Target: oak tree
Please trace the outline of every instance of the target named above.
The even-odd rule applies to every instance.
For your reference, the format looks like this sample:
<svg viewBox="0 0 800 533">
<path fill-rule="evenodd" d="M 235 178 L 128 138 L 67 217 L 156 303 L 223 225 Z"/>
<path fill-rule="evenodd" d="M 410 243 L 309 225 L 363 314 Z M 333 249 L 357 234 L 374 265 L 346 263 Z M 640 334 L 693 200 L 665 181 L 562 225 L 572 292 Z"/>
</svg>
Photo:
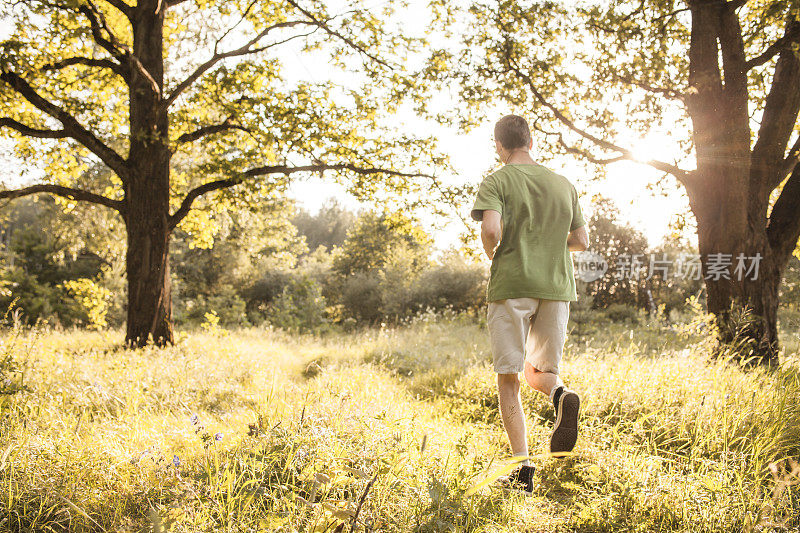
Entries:
<svg viewBox="0 0 800 533">
<path fill-rule="evenodd" d="M 539 134 L 541 153 L 574 154 L 599 167 L 623 160 L 637 160 L 655 168 L 685 191 L 695 218 L 709 311 L 715 315 L 721 341 L 727 343 L 739 334 L 750 340 L 758 362 L 776 363 L 779 351 L 777 325 L 778 292 L 781 276 L 800 238 L 800 138 L 797 134 L 800 105 L 800 3 L 795 0 L 618 0 L 574 3 L 499 0 L 469 3 L 465 22 L 473 31 L 465 32 L 460 53 L 439 52 L 437 61 L 454 60 L 450 75 L 460 83 L 462 97 L 472 112 L 461 119 L 466 126 L 477 121 L 488 103 L 501 103 L 530 116 Z M 646 160 L 618 139 L 634 132 L 644 135 L 658 124 L 668 128 L 682 144 L 672 161 Z M 742 325 L 733 319 L 743 307 L 749 310 L 754 320 Z M 743 258 L 746 262 L 746 276 L 734 271 Z M 719 271 L 720 262 L 728 263 L 727 275 Z"/>
<path fill-rule="evenodd" d="M 282 193 L 293 177 L 329 171 L 358 198 L 434 198 L 440 189 L 433 176 L 419 172 L 444 163 L 430 138 L 402 135 L 386 121 L 404 100 L 418 103 L 424 92 L 405 65 L 424 41 L 405 35 L 391 24 L 391 6 L 372 9 L 357 2 L 338 2 L 335 10 L 320 0 L 21 0 L 4 4 L 1 15 L 14 26 L 10 37 L 0 43 L 0 134 L 13 138 L 18 158 L 39 163 L 45 177 L 42 183 L 0 192 L 0 198 L 10 199 L 43 192 L 62 197 L 64 203 L 91 202 L 118 212 L 125 224 L 128 295 L 126 342 L 142 346 L 151 337 L 158 344 L 173 342 L 169 253 L 170 236 L 177 226 L 192 228 L 201 223 L 192 207 L 205 198 L 214 203 L 249 201 Z M 313 81 L 298 81 L 285 74 L 286 60 L 301 61 L 305 54 L 316 54 L 316 64 L 325 64 L 325 72 L 310 72 Z M 83 171 L 100 162 L 113 172 L 111 181 L 94 180 Z M 339 77 L 331 80 L 327 72 L 338 69 Z M 180 157 L 180 172 L 171 164 Z M 300 44 L 285 54 L 279 51 Z"/>
</svg>

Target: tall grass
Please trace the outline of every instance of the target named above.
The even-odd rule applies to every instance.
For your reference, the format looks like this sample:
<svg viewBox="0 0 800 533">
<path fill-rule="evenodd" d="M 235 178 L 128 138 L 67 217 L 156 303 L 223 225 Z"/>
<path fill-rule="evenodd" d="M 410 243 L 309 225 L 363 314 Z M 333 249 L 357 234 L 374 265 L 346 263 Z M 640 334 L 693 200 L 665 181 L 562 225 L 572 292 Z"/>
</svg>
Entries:
<svg viewBox="0 0 800 533">
<path fill-rule="evenodd" d="M 536 472 L 536 494 L 527 498 L 505 495 L 490 485 L 467 497 L 466 492 L 500 466 L 510 455 L 497 410 L 496 390 L 485 328 L 468 320 L 435 321 L 427 318 L 402 327 L 322 336 L 298 336 L 256 329 L 227 332 L 213 328 L 183 337 L 175 347 L 125 350 L 120 332 L 66 332 L 22 333 L 9 352 L 24 373 L 27 389 L 4 396 L 0 418 L 0 530 L 21 531 L 733 531 L 800 526 L 800 493 L 792 461 L 800 457 L 800 368 L 796 355 L 784 355 L 780 369 L 744 371 L 720 360 L 709 362 L 698 340 L 653 321 L 638 325 L 606 324 L 590 337 L 571 336 L 566 347 L 563 378 L 584 397 L 580 439 L 573 457 L 561 460 L 545 456 L 553 412 L 547 400 L 526 387 L 523 393 Z M 12 331 L 2 341 L 9 347 Z"/>
</svg>

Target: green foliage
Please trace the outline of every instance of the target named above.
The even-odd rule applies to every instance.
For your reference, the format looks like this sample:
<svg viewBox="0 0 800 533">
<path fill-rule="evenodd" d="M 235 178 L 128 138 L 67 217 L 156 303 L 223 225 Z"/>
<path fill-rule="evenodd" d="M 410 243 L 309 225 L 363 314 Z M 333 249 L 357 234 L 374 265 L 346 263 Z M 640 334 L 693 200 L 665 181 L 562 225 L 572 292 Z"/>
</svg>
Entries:
<svg viewBox="0 0 800 533">
<path fill-rule="evenodd" d="M 181 323 L 197 324 L 203 321 L 207 321 L 207 317 L 210 312 L 215 316 L 218 323 L 225 327 L 239 327 L 251 325 L 246 312 L 246 301 L 236 293 L 233 287 L 225 289 L 208 296 L 201 295 L 184 303 L 180 319 Z"/>
<path fill-rule="evenodd" d="M 569 318 L 570 326 L 567 328 L 573 333 L 580 336 L 592 335 L 597 329 L 597 311 L 593 309 L 593 304 L 592 299 L 589 293 L 589 283 L 576 278 L 576 285 L 577 301 L 570 302 L 569 311 Z"/>
<path fill-rule="evenodd" d="M 95 280 L 84 278 L 65 281 L 59 285 L 76 298 L 83 308 L 86 314 L 86 319 L 85 324 L 91 329 L 103 329 L 108 325 L 106 320 L 111 292 L 107 289 L 101 286 Z"/>
<path fill-rule="evenodd" d="M 382 318 L 382 308 L 384 301 L 381 289 L 381 283 L 380 274 L 374 270 L 364 272 L 357 272 L 345 278 L 342 283 L 340 301 L 346 316 L 363 323 L 374 324 Z"/>
<path fill-rule="evenodd" d="M 483 123 L 488 104 L 531 117 L 539 134 L 534 137 L 536 153 L 546 160 L 565 154 L 587 155 L 600 160 L 618 153 L 598 146 L 577 130 L 600 139 L 623 143 L 636 136 L 645 137 L 650 131 L 667 130 L 681 148 L 667 161 L 684 161 L 692 151 L 691 127 L 682 96 L 687 86 L 689 71 L 690 14 L 684 5 L 673 2 L 626 0 L 572 3 L 527 1 L 515 2 L 472 2 L 454 8 L 454 15 L 440 19 L 436 30 L 454 32 L 462 42 L 458 49 L 438 49 L 431 52 L 427 74 L 430 79 L 444 84 L 457 82 L 464 105 L 446 114 L 452 121 L 467 128 Z M 782 35 L 791 2 L 766 0 L 748 3 L 736 12 L 742 28 L 744 55 L 748 58 L 757 57 Z M 774 62 L 747 70 L 749 92 L 754 113 L 762 111 Z M 594 165 L 591 173 L 599 179 L 604 176 L 604 165 Z"/>
<path fill-rule="evenodd" d="M 632 278 L 630 265 L 626 268 L 622 262 L 623 257 L 628 259 L 628 266 L 636 254 L 643 263 L 648 244 L 644 235 L 629 225 L 620 221 L 620 212 L 611 200 L 599 196 L 592 199 L 592 215 L 588 221 L 590 232 L 590 250 L 600 254 L 608 262 L 608 269 L 605 276 L 588 284 L 587 291 L 595 308 L 604 308 L 614 303 L 636 306 L 639 302 L 639 293 L 644 289 L 643 274 Z M 616 278 L 619 273 L 621 279 Z"/>
<path fill-rule="evenodd" d="M 4 323 L 11 317 L 12 322 L 11 327 L 7 329 L 5 342 L 0 342 L 0 414 L 5 407 L 9 396 L 24 391 L 30 390 L 26 384 L 24 370 L 19 360 L 20 351 L 28 357 L 36 339 L 37 330 L 25 330 L 19 321 L 19 310 L 13 308 L 16 302 L 12 302 L 8 307 L 2 318 Z M 28 337 L 27 345 L 20 342 L 24 337 Z"/>
<path fill-rule="evenodd" d="M 782 282 L 779 287 L 779 298 L 783 306 L 794 309 L 800 309 L 800 258 L 791 257 L 784 272 Z"/>
<path fill-rule="evenodd" d="M 679 236 L 668 236 L 657 246 L 649 248 L 643 234 L 628 224 L 620 222 L 620 211 L 610 199 L 595 195 L 592 204 L 592 215 L 589 219 L 590 233 L 590 250 L 600 254 L 607 262 L 608 268 L 604 276 L 597 280 L 583 283 L 583 297 L 588 298 L 595 309 L 613 308 L 609 316 L 634 319 L 638 308 L 655 312 L 668 319 L 674 310 L 684 309 L 686 299 L 704 289 L 700 272 L 686 274 L 688 258 L 697 254 L 696 249 Z M 652 310 L 648 290 L 652 296 L 654 308 Z M 666 276 L 658 268 L 667 268 Z"/>
<path fill-rule="evenodd" d="M 209 223 L 214 235 L 208 246 L 199 246 L 196 237 L 182 230 L 177 231 L 172 248 L 172 261 L 176 321 L 180 323 L 201 321 L 205 313 L 213 311 L 218 313 L 222 324 L 226 326 L 245 325 L 264 321 L 253 312 L 260 302 L 267 303 L 282 290 L 282 284 L 273 288 L 274 293 L 259 298 L 257 285 L 274 273 L 294 267 L 298 256 L 307 250 L 295 227 L 288 222 L 293 208 L 290 202 L 282 199 L 263 202 L 252 209 L 233 209 L 210 214 Z"/>
<path fill-rule="evenodd" d="M 335 247 L 342 246 L 347 236 L 347 232 L 353 227 L 356 218 L 355 214 L 341 206 L 335 199 L 328 199 L 316 215 L 312 215 L 303 209 L 299 209 L 291 219 L 292 224 L 297 228 L 299 234 L 305 237 L 306 243 L 309 250 L 313 251 L 322 246 L 330 251 Z"/>
<path fill-rule="evenodd" d="M 423 270 L 414 281 L 409 300 L 409 310 L 419 310 L 428 308 L 436 310 L 450 309 L 456 312 L 481 313 L 484 308 L 486 295 L 487 271 L 481 264 L 468 261 L 458 253 L 451 251 L 439 259 L 438 263 Z"/>
<path fill-rule="evenodd" d="M 636 308 L 626 304 L 620 303 L 613 303 L 603 310 L 603 314 L 610 320 L 617 322 L 627 322 L 635 324 L 638 323 L 639 318 L 639 314 Z"/>
<path fill-rule="evenodd" d="M 358 272 L 364 272 L 380 270 L 390 261 L 393 255 L 404 256 L 410 261 L 409 268 L 420 269 L 427 263 L 430 254 L 431 240 L 412 220 L 398 213 L 392 214 L 379 214 L 369 210 L 359 216 L 353 228 L 349 231 L 342 247 L 337 250 L 333 265 L 333 270 L 341 276 L 348 276 Z"/>
<path fill-rule="evenodd" d="M 32 324 L 40 320 L 53 320 L 65 325 L 72 325 L 77 323 L 83 314 L 79 303 L 68 293 L 62 288 L 48 284 L 43 284 L 34 276 L 27 273 L 22 269 L 14 268 L 3 273 L 10 288 L 11 295 L 0 297 L 0 305 L 7 307 L 14 300 L 23 312 L 24 320 Z"/>
<path fill-rule="evenodd" d="M 164 57 L 163 88 L 164 108 L 169 107 L 169 144 L 173 154 L 170 181 L 171 207 L 174 211 L 188 192 L 202 183 L 239 176 L 254 168 L 286 164 L 348 164 L 363 168 L 380 168 L 399 172 L 365 174 L 342 169 L 336 178 L 359 200 L 390 200 L 413 206 L 420 197 L 440 203 L 451 201 L 433 179 L 414 176 L 414 172 L 448 168 L 447 159 L 438 152 L 435 136 L 418 136 L 399 131 L 390 116 L 408 101 L 422 106 L 430 85 L 413 70 L 415 56 L 426 47 L 424 31 L 417 35 L 393 22 L 394 12 L 404 10 L 402 5 L 366 6 L 351 0 L 335 7 L 319 1 L 302 4 L 241 0 L 215 0 L 164 7 L 163 50 L 148 50 Z M 0 43 L 0 65 L 25 79 L 43 98 L 56 103 L 124 159 L 132 141 L 130 88 L 122 72 L 129 68 L 126 49 L 141 54 L 148 43 L 137 41 L 130 20 L 108 2 L 26 0 L 0 10 L 10 29 L 10 36 Z M 113 200 L 125 197 L 122 179 L 85 172 L 92 167 L 89 150 L 70 137 L 55 139 L 26 137 L 12 128 L 1 128 L 0 134 L 13 140 L 16 156 L 39 165 L 48 182 L 100 191 Z M 221 210 L 257 204 L 266 197 L 283 194 L 290 182 L 302 174 L 275 173 L 263 179 L 249 175 L 236 187 L 199 199 L 196 207 Z M 4 82 L 0 86 L 0 114 L 35 128 L 48 128 L 50 118 Z M 214 227 L 202 213 L 192 213 L 179 227 L 196 238 L 195 244 L 208 247 Z M 292 67 L 299 61 L 311 61 L 331 67 L 322 75 L 298 76 Z M 103 23 L 97 34 L 87 13 L 94 13 Z M 232 53 L 252 39 L 250 52 Z M 165 101 L 180 87 L 180 97 Z M 207 135 L 191 135 L 211 126 Z M 65 207 L 72 208 L 75 200 L 64 200 Z"/>
<path fill-rule="evenodd" d="M 171 247 L 174 316 L 178 325 L 195 326 L 204 323 L 209 312 L 218 319 L 219 328 L 269 324 L 287 329 L 322 331 L 331 325 L 376 324 L 383 321 L 399 322 L 420 313 L 476 313 L 485 301 L 486 269 L 453 250 L 432 261 L 431 237 L 407 218 L 366 212 L 360 216 L 358 225 L 342 226 L 352 215 L 332 202 L 306 222 L 304 235 L 289 220 L 298 220 L 292 201 L 275 199 L 252 206 L 218 211 L 211 209 L 195 211 L 206 220 L 200 234 L 188 226 L 177 229 Z M 123 321 L 125 309 L 124 249 L 108 241 L 100 226 L 118 224 L 116 217 L 78 205 L 68 214 L 52 201 L 21 200 L 6 212 L 8 250 L 0 278 L 8 290 L 0 299 L 6 305 L 16 298 L 28 321 L 52 320 L 63 325 L 83 325 L 93 328 L 116 327 Z M 349 236 L 330 252 L 324 244 L 310 252 L 304 241 L 317 230 L 319 235 L 340 235 L 346 229 Z"/>
<path fill-rule="evenodd" d="M 652 295 L 657 306 L 662 306 L 661 312 L 666 318 L 674 311 L 684 307 L 687 298 L 700 293 L 704 290 L 704 282 L 701 274 L 688 276 L 682 273 L 686 270 L 689 258 L 693 256 L 699 258 L 698 250 L 684 239 L 676 235 L 667 235 L 662 243 L 648 251 L 657 261 L 665 257 L 671 262 L 667 278 L 657 271 L 647 282 L 647 287 L 652 290 Z M 679 267 L 681 269 L 681 275 L 677 275 Z M 701 279 L 692 279 L 696 277 Z"/>
<path fill-rule="evenodd" d="M 312 277 L 304 276 L 300 278 L 291 279 L 274 302 L 268 309 L 268 322 L 274 326 L 290 330 L 301 331 L 318 331 L 326 322 L 326 303 L 320 286 Z"/>
<path fill-rule="evenodd" d="M 318 324 L 321 317 L 317 304 L 325 305 L 338 289 L 333 283 L 333 276 L 331 270 L 332 256 L 322 246 L 310 253 L 302 255 L 289 264 L 267 264 L 253 282 L 243 287 L 241 292 L 247 303 L 247 313 L 251 323 L 260 324 L 265 322 L 274 324 L 274 306 L 278 300 L 282 299 L 281 312 L 295 317 L 303 315 L 302 305 L 310 304 L 309 324 Z M 295 319 L 279 318 L 280 324 L 288 324 Z M 324 307 L 324 318 L 328 318 L 328 309 Z M 312 293 L 323 299 L 316 301 L 316 296 L 310 297 Z M 295 294 L 295 289 L 299 289 L 301 293 Z M 306 327 L 298 324 L 301 329 Z"/>
<path fill-rule="evenodd" d="M 65 214 L 51 199 L 38 200 L 24 199 L 2 212 L 5 246 L 0 274 L 6 291 L 0 295 L 0 305 L 8 307 L 14 299 L 28 323 L 51 319 L 63 325 L 86 324 L 103 324 L 108 310 L 109 288 L 104 285 L 110 277 L 108 263 L 92 249 L 99 243 L 87 238 L 92 217 L 87 215 L 83 220 L 73 214 Z"/>
<path fill-rule="evenodd" d="M 473 316 L 479 315 L 484 311 L 487 271 L 482 265 L 468 262 L 454 253 L 419 271 L 408 268 L 409 264 L 401 261 L 392 262 L 391 266 L 379 271 L 360 272 L 344 278 L 339 301 L 344 315 L 365 323 L 376 323 L 380 321 L 395 322 L 414 317 L 422 313 L 444 314 L 449 313 L 467 313 Z"/>
<path fill-rule="evenodd" d="M 213 310 L 208 312 L 204 313 L 204 321 L 201 325 L 201 329 L 206 332 L 213 335 L 219 335 L 226 332 L 219 326 L 220 318 L 216 311 Z"/>
<path fill-rule="evenodd" d="M 752 330 L 759 320 L 748 307 L 735 302 L 730 307 L 726 321 L 721 319 L 713 314 L 709 313 L 696 294 L 687 299 L 688 321 L 678 326 L 678 330 L 685 334 L 698 338 L 698 347 L 710 357 L 727 362 L 735 362 L 745 367 L 756 365 L 759 361 L 756 351 L 758 343 L 757 339 L 753 338 Z M 800 321 L 793 321 L 791 311 L 785 315 L 786 319 L 785 329 L 792 330 L 800 326 Z"/>
<path fill-rule="evenodd" d="M 342 247 L 335 250 L 332 269 L 335 275 L 329 282 L 339 290 L 332 290 L 329 300 L 338 304 L 343 318 L 373 324 L 384 321 L 395 322 L 427 310 L 434 311 L 476 312 L 485 301 L 486 270 L 478 264 L 470 263 L 457 252 L 451 251 L 445 254 L 437 261 L 431 261 L 431 238 L 410 220 L 398 215 L 391 217 L 368 212 L 361 214 Z"/>
</svg>

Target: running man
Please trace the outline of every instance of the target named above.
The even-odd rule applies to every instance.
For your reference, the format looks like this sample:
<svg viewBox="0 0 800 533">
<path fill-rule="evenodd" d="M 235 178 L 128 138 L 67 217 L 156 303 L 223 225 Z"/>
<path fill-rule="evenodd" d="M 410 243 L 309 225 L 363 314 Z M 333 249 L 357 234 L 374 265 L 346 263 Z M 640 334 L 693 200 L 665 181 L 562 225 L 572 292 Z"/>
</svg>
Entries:
<svg viewBox="0 0 800 533">
<path fill-rule="evenodd" d="M 561 382 L 559 372 L 569 313 L 569 302 L 578 300 L 570 251 L 582 251 L 588 248 L 588 236 L 575 187 L 565 178 L 536 163 L 531 157 L 532 140 L 528 122 L 518 115 L 506 115 L 497 122 L 494 129 L 496 151 L 504 166 L 483 180 L 471 213 L 473 219 L 481 222 L 481 238 L 485 252 L 492 261 L 488 289 L 488 325 L 502 419 L 514 457 L 529 456 L 525 417 L 521 403 L 519 373 L 523 372 L 528 385 L 552 399 L 556 416 L 549 449 L 554 454 L 573 451 L 577 438 L 580 397 Z M 531 494 L 533 468 L 526 458 L 502 484 Z"/>
</svg>

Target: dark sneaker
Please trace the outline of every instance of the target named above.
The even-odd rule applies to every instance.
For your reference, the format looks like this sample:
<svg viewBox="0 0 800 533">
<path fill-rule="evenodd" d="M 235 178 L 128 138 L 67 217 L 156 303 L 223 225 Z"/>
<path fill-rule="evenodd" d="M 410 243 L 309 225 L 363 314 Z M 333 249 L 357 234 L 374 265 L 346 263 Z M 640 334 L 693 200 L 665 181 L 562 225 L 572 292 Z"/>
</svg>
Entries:
<svg viewBox="0 0 800 533">
<path fill-rule="evenodd" d="M 556 411 L 556 418 L 553 431 L 551 438 L 550 451 L 554 454 L 570 452 L 573 450 L 577 439 L 578 425 L 578 418 L 580 406 L 580 398 L 575 392 L 565 388 L 559 399 Z"/>
<path fill-rule="evenodd" d="M 498 477 L 497 483 L 500 487 L 507 491 L 523 493 L 530 496 L 533 492 L 533 476 L 535 469 L 533 466 L 527 466 L 523 465 L 513 471 L 507 476 Z"/>
</svg>

